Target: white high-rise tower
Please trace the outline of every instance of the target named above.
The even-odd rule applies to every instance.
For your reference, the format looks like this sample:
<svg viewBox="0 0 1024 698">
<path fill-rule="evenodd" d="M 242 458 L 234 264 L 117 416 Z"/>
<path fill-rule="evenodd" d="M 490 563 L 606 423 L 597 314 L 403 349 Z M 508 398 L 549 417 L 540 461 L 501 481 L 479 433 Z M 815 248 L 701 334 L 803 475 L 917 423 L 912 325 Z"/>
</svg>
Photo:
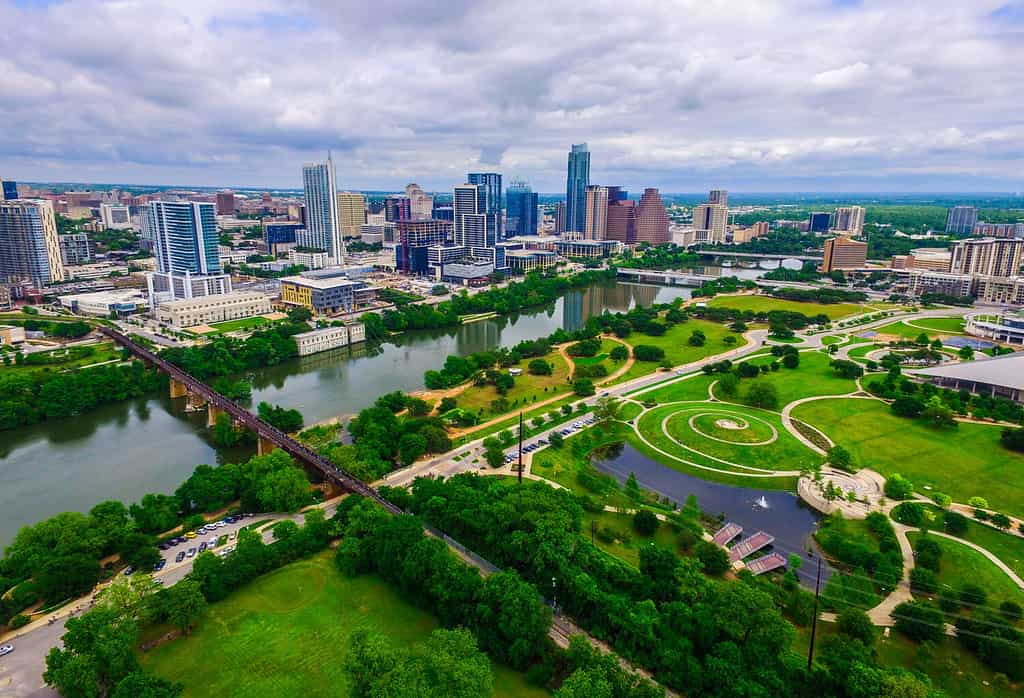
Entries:
<svg viewBox="0 0 1024 698">
<path fill-rule="evenodd" d="M 305 245 L 325 250 L 333 261 L 338 264 L 344 264 L 345 251 L 342 231 L 339 219 L 335 166 L 329 153 L 327 162 L 307 164 L 303 166 L 303 179 L 306 210 L 306 230 L 302 240 Z"/>
</svg>

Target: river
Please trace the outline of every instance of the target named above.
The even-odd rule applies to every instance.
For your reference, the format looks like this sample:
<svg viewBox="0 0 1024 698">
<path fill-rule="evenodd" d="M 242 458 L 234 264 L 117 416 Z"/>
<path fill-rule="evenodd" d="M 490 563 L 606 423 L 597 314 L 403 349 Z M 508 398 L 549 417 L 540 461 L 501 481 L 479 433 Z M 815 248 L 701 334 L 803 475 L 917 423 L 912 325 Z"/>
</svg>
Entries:
<svg viewBox="0 0 1024 698">
<path fill-rule="evenodd" d="M 64 511 L 86 511 L 102 500 L 136 501 L 147 492 L 171 492 L 201 463 L 225 462 L 248 455 L 239 451 L 218 453 L 205 433 L 205 412 L 186 414 L 181 403 L 156 394 L 149 397 L 105 406 L 74 419 L 46 422 L 13 432 L 0 432 L 0 546 L 8 545 L 19 528 Z M 546 336 L 558 328 L 577 329 L 590 315 L 628 310 L 638 304 L 648 305 L 691 296 L 688 288 L 617 282 L 570 291 L 547 307 L 440 331 L 407 332 L 394 343 L 376 347 L 361 345 L 298 359 L 253 373 L 253 405 L 262 400 L 300 410 L 309 424 L 340 414 L 354 413 L 371 404 L 381 394 L 395 390 L 411 391 L 422 388 L 423 372 L 440 366 L 448 354 L 464 354 Z M 760 272 L 750 269 L 724 271 L 754 277 Z"/>
</svg>

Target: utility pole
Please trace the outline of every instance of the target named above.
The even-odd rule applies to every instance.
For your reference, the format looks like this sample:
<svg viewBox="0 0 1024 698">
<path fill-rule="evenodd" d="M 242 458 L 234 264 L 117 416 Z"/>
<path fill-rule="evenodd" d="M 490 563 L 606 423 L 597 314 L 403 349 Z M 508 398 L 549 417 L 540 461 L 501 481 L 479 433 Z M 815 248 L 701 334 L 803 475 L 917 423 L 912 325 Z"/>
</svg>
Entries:
<svg viewBox="0 0 1024 698">
<path fill-rule="evenodd" d="M 815 590 L 815 599 L 811 633 L 810 638 L 807 669 L 810 673 L 812 665 L 814 650 L 816 627 L 818 620 L 818 610 L 820 586 L 821 568 L 821 556 L 817 557 L 817 568 Z"/>
<path fill-rule="evenodd" d="M 518 460 L 518 484 L 522 485 L 523 471 L 523 437 L 524 421 L 523 412 L 520 410 L 519 419 L 519 437 Z"/>
</svg>

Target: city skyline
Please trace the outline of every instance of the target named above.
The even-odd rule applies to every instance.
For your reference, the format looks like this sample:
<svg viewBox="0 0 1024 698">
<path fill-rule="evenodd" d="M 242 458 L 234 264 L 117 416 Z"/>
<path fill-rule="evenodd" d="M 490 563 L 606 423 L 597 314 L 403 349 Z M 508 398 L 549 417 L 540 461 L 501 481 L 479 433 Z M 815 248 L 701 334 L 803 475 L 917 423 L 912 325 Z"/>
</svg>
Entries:
<svg viewBox="0 0 1024 698">
<path fill-rule="evenodd" d="M 469 170 L 529 179 L 538 193 L 560 191 L 567 145 L 586 141 L 595 155 L 591 182 L 618 182 L 633 191 L 691 192 L 714 186 L 744 192 L 1020 191 L 1024 184 L 1013 50 L 1024 24 L 1022 2 L 907 3 L 895 8 L 850 0 L 758 3 L 723 14 L 718 7 L 694 6 L 683 12 L 657 2 L 631 6 L 627 25 L 617 7 L 519 6 L 514 9 L 467 1 L 453 19 L 397 0 L 372 11 L 319 4 L 131 4 L 78 0 L 60 3 L 0 1 L 0 35 L 20 50 L 9 56 L 0 85 L 0 114 L 7 125 L 0 137 L 0 174 L 23 181 L 133 182 L 157 185 L 295 188 L 300 165 L 334 150 L 341 189 L 395 190 L 414 180 L 430 191 L 446 191 Z M 386 40 L 397 30 L 415 38 L 397 50 Z M 599 51 L 614 26 L 616 51 Z M 564 32 L 570 20 L 580 31 Z"/>
</svg>

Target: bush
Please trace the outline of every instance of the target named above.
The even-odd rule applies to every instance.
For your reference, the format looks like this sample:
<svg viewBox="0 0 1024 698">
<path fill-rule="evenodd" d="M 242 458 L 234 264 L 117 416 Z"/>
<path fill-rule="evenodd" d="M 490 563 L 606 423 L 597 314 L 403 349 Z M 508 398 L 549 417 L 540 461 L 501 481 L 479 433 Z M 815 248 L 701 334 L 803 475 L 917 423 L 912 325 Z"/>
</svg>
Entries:
<svg viewBox="0 0 1024 698">
<path fill-rule="evenodd" d="M 8 624 L 9 628 L 13 630 L 21 628 L 28 624 L 31 620 L 28 615 L 18 614 L 11 618 Z"/>
<path fill-rule="evenodd" d="M 782 360 L 782 364 L 785 368 L 790 369 L 796 369 L 800 363 L 799 354 L 795 353 L 791 353 L 783 356 Z"/>
<path fill-rule="evenodd" d="M 648 345 L 636 345 L 633 352 L 634 357 L 637 361 L 650 362 L 659 362 L 665 358 L 665 351 L 659 347 Z"/>
<path fill-rule="evenodd" d="M 697 543 L 695 550 L 696 556 L 701 563 L 705 572 L 711 575 L 722 575 L 731 568 L 731 564 L 728 555 L 725 550 L 710 542 L 702 540 Z"/>
<path fill-rule="evenodd" d="M 528 373 L 532 375 L 552 375 L 553 371 L 552 365 L 544 359 L 532 359 L 528 365 Z"/>
<path fill-rule="evenodd" d="M 971 583 L 963 586 L 959 593 L 960 600 L 963 605 L 972 607 L 984 605 L 987 601 L 987 592 L 981 586 Z"/>
<path fill-rule="evenodd" d="M 641 508 L 636 513 L 633 518 L 633 524 L 634 528 L 640 535 L 651 536 L 656 532 L 659 526 L 660 522 L 655 514 L 649 510 Z"/>
<path fill-rule="evenodd" d="M 629 351 L 627 347 L 623 345 L 615 345 L 608 354 L 612 361 L 623 361 L 629 359 Z"/>
<path fill-rule="evenodd" d="M 752 406 L 767 409 L 775 409 L 778 405 L 778 400 L 777 391 L 774 385 L 768 382 L 756 381 L 748 389 L 746 395 L 746 402 Z"/>
<path fill-rule="evenodd" d="M 945 494 L 936 492 L 932 494 L 932 498 L 935 503 L 940 507 L 944 509 L 948 508 L 952 502 L 952 498 Z"/>
<path fill-rule="evenodd" d="M 914 502 L 903 502 L 896 506 L 891 513 L 892 517 L 897 521 L 906 525 L 917 527 L 924 521 L 924 509 L 922 505 Z"/>
<path fill-rule="evenodd" d="M 951 511 L 946 511 L 943 516 L 945 527 L 945 532 L 958 536 L 962 536 L 966 534 L 968 529 L 968 518 L 959 513 Z"/>
<path fill-rule="evenodd" d="M 1020 622 L 1024 614 L 1020 605 L 1012 601 L 1005 601 L 1000 604 L 999 609 L 1002 614 L 1009 622 L 1014 623 Z"/>
<path fill-rule="evenodd" d="M 577 379 L 573 384 L 573 389 L 575 394 L 582 397 L 587 397 L 592 396 L 597 392 L 592 381 L 585 378 Z"/>
<path fill-rule="evenodd" d="M 1008 449 L 1020 452 L 1024 452 L 1024 428 L 1007 428 L 1002 431 L 1000 440 L 1002 445 Z"/>
<path fill-rule="evenodd" d="M 985 498 L 978 496 L 973 496 L 968 501 L 968 505 L 973 508 L 983 509 L 987 509 L 989 506 L 987 501 Z"/>
<path fill-rule="evenodd" d="M 915 561 L 916 567 L 932 570 L 934 572 L 938 573 L 940 569 L 940 563 L 942 555 L 942 548 L 931 538 L 927 536 L 922 536 L 918 541 L 915 547 Z"/>
<path fill-rule="evenodd" d="M 911 640 L 918 642 L 927 641 L 937 643 L 944 639 L 945 633 L 943 614 L 939 609 L 927 602 L 906 602 L 898 605 L 892 612 L 892 616 L 895 620 L 895 628 Z"/>
<path fill-rule="evenodd" d="M 868 615 L 862 610 L 848 606 L 839 615 L 837 619 L 837 628 L 838 632 L 853 639 L 860 640 L 865 646 L 870 647 L 875 643 L 877 632 Z"/>
<path fill-rule="evenodd" d="M 910 571 L 910 584 L 912 592 L 923 595 L 933 595 L 938 591 L 939 587 L 938 579 L 936 574 L 933 570 L 922 567 L 916 567 Z"/>
<path fill-rule="evenodd" d="M 884 488 L 885 495 L 893 499 L 901 500 L 906 499 L 913 493 L 913 484 L 898 473 L 895 473 L 886 480 Z"/>
</svg>

